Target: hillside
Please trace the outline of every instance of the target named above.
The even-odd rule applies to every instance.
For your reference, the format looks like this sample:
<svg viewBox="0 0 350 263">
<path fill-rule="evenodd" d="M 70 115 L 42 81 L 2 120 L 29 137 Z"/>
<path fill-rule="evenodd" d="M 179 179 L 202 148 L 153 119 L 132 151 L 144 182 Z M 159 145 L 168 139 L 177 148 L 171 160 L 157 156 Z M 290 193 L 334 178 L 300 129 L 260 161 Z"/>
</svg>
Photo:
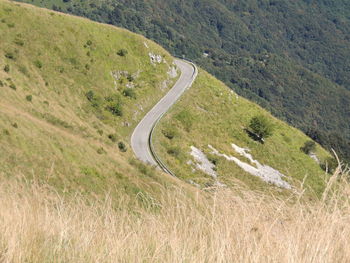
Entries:
<svg viewBox="0 0 350 263">
<path fill-rule="evenodd" d="M 20 174 L 30 178 L 43 178 L 59 188 L 79 189 L 102 193 L 106 187 L 121 186 L 135 193 L 144 189 L 133 185 L 150 179 L 156 172 L 135 160 L 129 145 L 131 133 L 146 112 L 163 96 L 176 80 L 172 58 L 165 50 L 142 37 L 124 30 L 53 12 L 28 6 L 24 8 L 7 2 L 2 2 L 1 17 L 1 48 L 2 53 L 1 68 L 1 120 L 2 124 L 1 149 L 4 153 L 1 157 L 1 172 L 7 176 Z M 309 139 L 300 132 L 277 120 L 261 108 L 230 91 L 225 85 L 202 71 L 192 87 L 175 106 L 157 131 L 156 142 L 163 146 L 157 149 L 175 171 L 177 176 L 200 186 L 209 186 L 216 182 L 212 177 L 197 171 L 187 164 L 192 159 L 189 155 L 191 145 L 207 153 L 209 145 L 228 154 L 234 154 L 229 149 L 231 143 L 251 150 L 254 158 L 259 162 L 286 176 L 288 185 L 294 189 L 306 176 L 306 186 L 317 193 L 322 192 L 325 174 L 314 160 L 299 150 Z M 217 162 L 216 172 L 224 185 L 234 186 L 236 178 L 250 187 L 269 190 L 268 184 L 244 171 L 237 164 L 226 162 L 212 155 L 213 161 Z M 273 124 L 275 133 L 264 145 L 252 140 L 244 130 L 252 116 L 263 113 Z M 316 154 L 322 164 L 328 155 L 322 148 L 317 147 Z M 161 56 L 159 62 L 153 58 L 157 53 Z M 163 136 L 158 134 L 167 130 Z"/>
<path fill-rule="evenodd" d="M 103 193 L 109 190 L 116 194 L 120 192 L 133 195 L 153 187 L 150 182 L 167 183 L 167 178 L 159 177 L 159 173 L 135 160 L 129 145 L 129 138 L 132 130 L 147 110 L 161 98 L 173 84 L 176 78 L 173 73 L 173 60 L 165 50 L 145 38 L 122 29 L 96 23 L 43 9 L 0 1 L 0 152 L 0 174 L 4 177 L 24 176 L 25 178 L 43 180 L 59 189 L 70 192 L 78 190 L 97 193 Z M 161 55 L 161 63 L 152 61 L 150 54 Z"/>
<path fill-rule="evenodd" d="M 350 161 L 350 128 L 349 123 L 350 81 L 348 71 L 350 63 L 350 30 L 349 13 L 350 7 L 348 1 L 308 1 L 304 0 L 290 1 L 286 0 L 270 1 L 249 0 L 229 1 L 221 0 L 191 1 L 155 1 L 133 0 L 129 1 L 119 0 L 88 1 L 74 0 L 67 1 L 57 0 L 27 0 L 27 2 L 86 17 L 99 21 L 124 27 L 153 39 L 175 54 L 185 56 L 194 60 L 205 69 L 223 81 L 239 94 L 258 103 L 278 117 L 299 128 L 329 149 L 333 148 L 344 158 Z"/>
<path fill-rule="evenodd" d="M 0 0 L 0 243 L 0 261 L 13 263 L 32 262 L 231 262 L 241 261 L 304 262 L 348 262 L 350 238 L 349 170 L 334 169 L 334 176 L 327 175 L 312 157 L 299 150 L 310 139 L 296 129 L 277 119 L 257 105 L 238 95 L 202 69 L 192 86 L 170 110 L 156 128 L 153 142 L 158 155 L 180 178 L 173 178 L 157 169 L 136 160 L 129 143 L 136 125 L 183 75 L 181 65 L 176 69 L 168 52 L 150 40 L 129 31 L 29 5 Z M 260 116 L 273 127 L 270 137 L 257 140 L 248 130 L 248 124 L 253 116 Z M 276 177 L 272 183 L 249 173 L 254 168 Z M 315 145 L 314 153 L 321 162 L 330 155 L 319 145 Z"/>
<path fill-rule="evenodd" d="M 154 139 L 156 152 L 175 174 L 188 182 L 206 187 L 223 184 L 229 186 L 242 183 L 252 189 L 266 190 L 267 183 L 259 177 L 263 175 L 267 176 L 273 174 L 279 177 L 281 172 L 285 177 L 281 176 L 268 190 L 272 190 L 277 184 L 276 191 L 287 187 L 286 182 L 291 185 L 292 189 L 297 189 L 305 179 L 305 187 L 311 189 L 317 193 L 321 193 L 324 188 L 325 175 L 318 164 L 310 157 L 304 153 L 300 149 L 308 139 L 304 134 L 272 116 L 262 108 L 230 91 L 223 83 L 201 70 L 192 88 L 184 94 L 180 100 L 161 121 L 156 130 L 156 134 Z M 250 121 L 254 116 L 265 115 L 273 127 L 273 135 L 266 139 L 264 143 L 253 140 L 248 131 Z M 277 173 L 270 170 L 265 171 L 261 170 L 260 176 L 253 176 L 249 171 L 245 170 L 248 164 L 258 167 L 256 160 L 262 165 L 266 165 L 278 171 Z M 321 147 L 317 146 L 315 152 L 322 164 L 328 155 Z M 200 169 L 201 164 L 205 166 L 205 155 L 209 162 L 206 169 Z M 246 153 L 252 154 L 250 158 Z M 243 148 L 245 152 L 238 148 Z M 202 160 L 198 156 L 202 155 Z M 231 156 L 231 160 L 226 159 Z"/>
</svg>

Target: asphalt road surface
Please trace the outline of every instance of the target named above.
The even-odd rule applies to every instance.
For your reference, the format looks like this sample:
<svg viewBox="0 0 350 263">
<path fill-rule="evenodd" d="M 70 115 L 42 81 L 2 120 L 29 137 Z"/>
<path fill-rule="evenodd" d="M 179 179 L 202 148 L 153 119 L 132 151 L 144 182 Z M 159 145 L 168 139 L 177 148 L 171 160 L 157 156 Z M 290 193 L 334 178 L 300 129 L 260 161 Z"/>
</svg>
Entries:
<svg viewBox="0 0 350 263">
<path fill-rule="evenodd" d="M 183 94 L 185 90 L 191 86 L 197 75 L 197 68 L 192 64 L 178 59 L 174 61 L 181 72 L 181 76 L 170 91 L 150 110 L 140 122 L 135 129 L 132 135 L 131 140 L 131 146 L 137 158 L 144 162 L 155 166 L 159 165 L 157 161 L 152 154 L 150 147 L 150 137 L 154 128 L 157 123 L 161 118 L 179 98 Z"/>
</svg>

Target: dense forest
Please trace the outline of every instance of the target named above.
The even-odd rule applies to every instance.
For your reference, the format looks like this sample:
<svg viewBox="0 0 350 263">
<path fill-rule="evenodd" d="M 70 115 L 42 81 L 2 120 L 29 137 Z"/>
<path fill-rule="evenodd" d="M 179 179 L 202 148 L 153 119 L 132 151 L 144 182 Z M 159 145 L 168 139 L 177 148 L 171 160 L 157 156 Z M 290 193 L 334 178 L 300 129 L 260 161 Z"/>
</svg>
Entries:
<svg viewBox="0 0 350 263">
<path fill-rule="evenodd" d="M 223 81 L 238 93 L 258 103 L 269 110 L 276 116 L 303 130 L 308 135 L 329 149 L 334 148 L 343 158 L 350 161 L 350 2 L 345 0 L 217 0 L 99 0 L 24 0 L 27 2 L 65 12 L 87 17 L 94 20 L 123 27 L 157 41 L 175 55 L 182 56 L 191 59 Z"/>
</svg>

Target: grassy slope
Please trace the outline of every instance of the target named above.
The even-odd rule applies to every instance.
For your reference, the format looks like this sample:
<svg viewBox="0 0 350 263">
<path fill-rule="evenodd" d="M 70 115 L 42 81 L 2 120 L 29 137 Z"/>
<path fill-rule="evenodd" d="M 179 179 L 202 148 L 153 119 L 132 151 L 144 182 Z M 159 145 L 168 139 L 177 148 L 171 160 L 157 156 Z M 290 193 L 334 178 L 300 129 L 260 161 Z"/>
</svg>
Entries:
<svg viewBox="0 0 350 263">
<path fill-rule="evenodd" d="M 116 144 L 120 141 L 128 142 L 131 131 L 142 116 L 166 91 L 161 84 L 168 78 L 167 73 L 172 58 L 160 47 L 142 37 L 124 30 L 49 11 L 2 1 L 0 11 L 1 43 L 1 70 L 8 64 L 11 71 L 0 70 L 0 78 L 2 82 L 0 103 L 1 145 L 1 173 L 8 175 L 23 174 L 27 176 L 44 178 L 49 182 L 62 188 L 102 192 L 107 188 L 124 189 L 132 193 L 140 192 L 150 180 L 165 183 L 155 172 L 134 160 L 130 149 L 125 153 L 120 152 Z M 308 174 L 307 184 L 318 191 L 322 188 L 322 173 L 315 162 L 298 150 L 307 139 L 302 133 L 275 119 L 278 132 L 263 146 L 250 140 L 242 130 L 251 116 L 263 110 L 254 104 L 237 97 L 221 83 L 202 71 L 197 82 L 165 118 L 157 135 L 158 150 L 180 177 L 186 179 L 191 178 L 202 184 L 210 183 L 210 179 L 199 172 L 193 175 L 192 170 L 186 163 L 189 159 L 189 146 L 194 145 L 208 152 L 207 143 L 221 150 L 234 155 L 229 145 L 233 142 L 251 149 L 255 158 L 300 181 Z M 221 181 L 230 185 L 232 176 L 260 189 L 266 186 L 260 180 L 246 174 L 233 164 L 219 160 L 218 171 Z M 136 77 L 133 83 L 137 99 L 122 96 L 122 91 L 129 82 L 125 77 L 115 85 L 111 71 L 127 71 Z M 105 109 L 108 103 L 105 98 L 114 95 L 123 104 L 123 117 L 114 116 Z M 179 134 L 170 142 L 159 132 L 172 124 Z M 152 65 L 148 55 L 150 51 L 164 56 L 168 64 Z M 93 107 L 84 94 L 91 90 L 95 93 L 97 107 Z M 178 147 L 180 154 L 175 158 L 165 153 L 170 148 Z M 115 54 L 123 47 L 129 52 L 124 58 Z M 116 143 L 108 139 L 109 134 L 115 134 Z M 324 157 L 326 153 L 318 148 L 319 157 Z M 31 103 L 25 97 L 29 95 L 33 96 Z M 11 84 L 16 85 L 16 90 L 10 88 Z M 148 43 L 149 48 L 145 47 L 144 42 Z M 43 65 L 39 68 L 38 61 Z"/>
<path fill-rule="evenodd" d="M 185 163 L 193 159 L 190 155 L 190 146 L 194 145 L 210 155 L 208 144 L 212 145 L 221 152 L 238 157 L 244 161 L 231 147 L 231 142 L 250 149 L 253 157 L 263 164 L 267 164 L 292 178 L 291 182 L 297 186 L 307 175 L 306 185 L 313 188 L 318 194 L 323 188 L 324 174 L 314 160 L 303 153 L 298 149 L 309 139 L 301 132 L 276 119 L 260 107 L 233 93 L 223 83 L 201 70 L 198 79 L 191 88 L 172 109 L 161 122 L 155 137 L 156 149 L 162 158 L 180 178 L 191 179 L 203 185 L 212 183 L 212 179 L 200 172 L 193 172 L 191 166 Z M 260 180 L 246 173 L 233 163 L 219 157 L 217 169 L 220 181 L 229 185 L 234 184 L 233 178 L 237 178 L 248 185 L 256 189 L 266 189 L 267 185 Z M 268 139 L 264 145 L 250 139 L 243 128 L 248 126 L 250 118 L 258 113 L 268 116 L 274 124 L 275 128 L 274 135 Z M 171 140 L 164 136 L 163 131 L 173 130 L 177 135 Z M 317 155 L 322 159 L 328 155 L 321 147 L 317 146 Z M 180 153 L 176 156 L 167 153 L 171 148 Z"/>
<path fill-rule="evenodd" d="M 142 182 L 149 182 L 148 176 L 154 176 L 151 181 L 160 181 L 155 172 L 132 160 L 133 156 L 128 144 L 130 133 L 145 112 L 166 93 L 163 83 L 167 79 L 169 88 L 175 80 L 170 80 L 167 73 L 173 60 L 164 49 L 140 36 L 125 30 L 54 12 L 26 5 L 0 1 L 0 156 L 0 174 L 10 176 L 21 174 L 31 177 L 45 178 L 51 183 L 61 188 L 103 191 L 109 188 L 123 187 L 130 192 L 139 192 Z M 122 92 L 129 81 L 124 77 L 115 85 L 111 71 L 127 71 L 134 76 L 136 99 L 122 96 Z M 109 96 L 115 96 L 114 100 L 123 103 L 123 117 L 115 116 L 105 109 L 108 103 L 105 98 Z M 155 65 L 150 63 L 149 52 L 161 54 L 167 62 Z M 85 95 L 90 89 L 94 92 L 97 103 L 96 107 L 91 106 Z M 124 141 L 129 149 L 126 153 L 120 152 L 117 146 L 118 141 Z M 116 54 L 119 49 L 125 49 L 129 52 L 124 58 Z M 116 138 L 115 143 L 108 139 L 108 134 L 114 134 Z M 33 96 L 31 102 L 25 98 L 29 95 Z M 4 69 L 7 64 L 10 69 L 8 73 Z M 147 41 L 148 49 L 143 43 Z"/>
</svg>

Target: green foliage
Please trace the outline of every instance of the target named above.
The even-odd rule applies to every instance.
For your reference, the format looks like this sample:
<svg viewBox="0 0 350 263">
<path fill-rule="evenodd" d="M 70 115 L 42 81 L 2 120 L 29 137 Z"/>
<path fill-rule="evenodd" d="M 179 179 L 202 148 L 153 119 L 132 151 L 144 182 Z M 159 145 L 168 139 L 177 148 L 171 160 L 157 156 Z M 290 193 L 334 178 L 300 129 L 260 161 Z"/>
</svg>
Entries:
<svg viewBox="0 0 350 263">
<path fill-rule="evenodd" d="M 126 152 L 127 150 L 126 144 L 123 142 L 119 142 L 118 145 L 119 150 L 122 152 Z"/>
<path fill-rule="evenodd" d="M 27 94 L 26 99 L 28 102 L 32 102 L 33 97 L 31 96 L 33 95 L 28 95 Z"/>
<path fill-rule="evenodd" d="M 103 147 L 101 147 L 97 149 L 97 153 L 101 155 L 104 154 L 106 154 L 107 153 Z"/>
<path fill-rule="evenodd" d="M 120 49 L 117 53 L 117 55 L 124 57 L 125 56 L 129 53 L 128 52 L 126 49 Z"/>
<path fill-rule="evenodd" d="M 179 158 L 180 152 L 180 148 L 178 147 L 170 147 L 167 151 L 168 154 L 173 156 L 177 158 L 178 156 Z"/>
<path fill-rule="evenodd" d="M 321 162 L 320 166 L 322 169 L 330 174 L 333 174 L 338 166 L 339 165 L 337 161 L 334 157 L 328 157 L 322 162 Z"/>
<path fill-rule="evenodd" d="M 116 142 L 117 140 L 117 134 L 109 134 L 108 137 L 112 142 Z"/>
<path fill-rule="evenodd" d="M 16 45 L 20 46 L 24 46 L 24 41 L 22 39 L 16 38 L 14 42 Z"/>
<path fill-rule="evenodd" d="M 42 62 L 40 60 L 36 60 L 35 59 L 34 64 L 37 68 L 41 69 L 43 66 Z"/>
<path fill-rule="evenodd" d="M 308 140 L 310 141 L 306 141 L 302 147 L 299 149 L 306 154 L 309 154 L 315 151 L 316 149 L 316 143 L 314 141 Z"/>
<path fill-rule="evenodd" d="M 9 73 L 10 69 L 10 67 L 7 63 L 4 67 L 4 71 L 8 73 Z"/>
<path fill-rule="evenodd" d="M 91 46 L 92 45 L 92 41 L 90 40 L 89 39 L 86 43 L 87 46 Z"/>
<path fill-rule="evenodd" d="M 17 90 L 17 88 L 15 84 L 13 83 L 12 82 L 9 86 L 11 89 L 16 90 Z"/>
<path fill-rule="evenodd" d="M 273 132 L 273 125 L 269 119 L 265 116 L 263 115 L 259 115 L 254 117 L 250 120 L 249 127 L 253 133 L 257 136 L 259 140 L 264 140 L 264 139 L 269 137 L 272 136 Z"/>
<path fill-rule="evenodd" d="M 134 90 L 135 89 L 130 88 L 126 88 L 123 90 L 123 94 L 125 97 L 129 97 L 135 99 L 136 99 L 136 94 Z"/>
<path fill-rule="evenodd" d="M 117 116 L 122 116 L 123 114 L 122 108 L 122 104 L 119 102 L 114 102 L 116 103 L 112 103 L 106 106 L 106 109 L 114 115 Z"/>
<path fill-rule="evenodd" d="M 162 130 L 162 134 L 167 138 L 170 140 L 172 140 L 177 134 L 177 132 L 174 127 L 168 127 L 163 129 Z"/>
<path fill-rule="evenodd" d="M 87 99 L 91 102 L 93 102 L 94 98 L 95 100 L 95 95 L 93 91 L 91 90 L 89 91 L 85 94 L 85 95 Z"/>
<path fill-rule="evenodd" d="M 14 60 L 15 58 L 15 54 L 12 52 L 9 51 L 5 53 L 5 57 L 9 59 Z"/>
</svg>

